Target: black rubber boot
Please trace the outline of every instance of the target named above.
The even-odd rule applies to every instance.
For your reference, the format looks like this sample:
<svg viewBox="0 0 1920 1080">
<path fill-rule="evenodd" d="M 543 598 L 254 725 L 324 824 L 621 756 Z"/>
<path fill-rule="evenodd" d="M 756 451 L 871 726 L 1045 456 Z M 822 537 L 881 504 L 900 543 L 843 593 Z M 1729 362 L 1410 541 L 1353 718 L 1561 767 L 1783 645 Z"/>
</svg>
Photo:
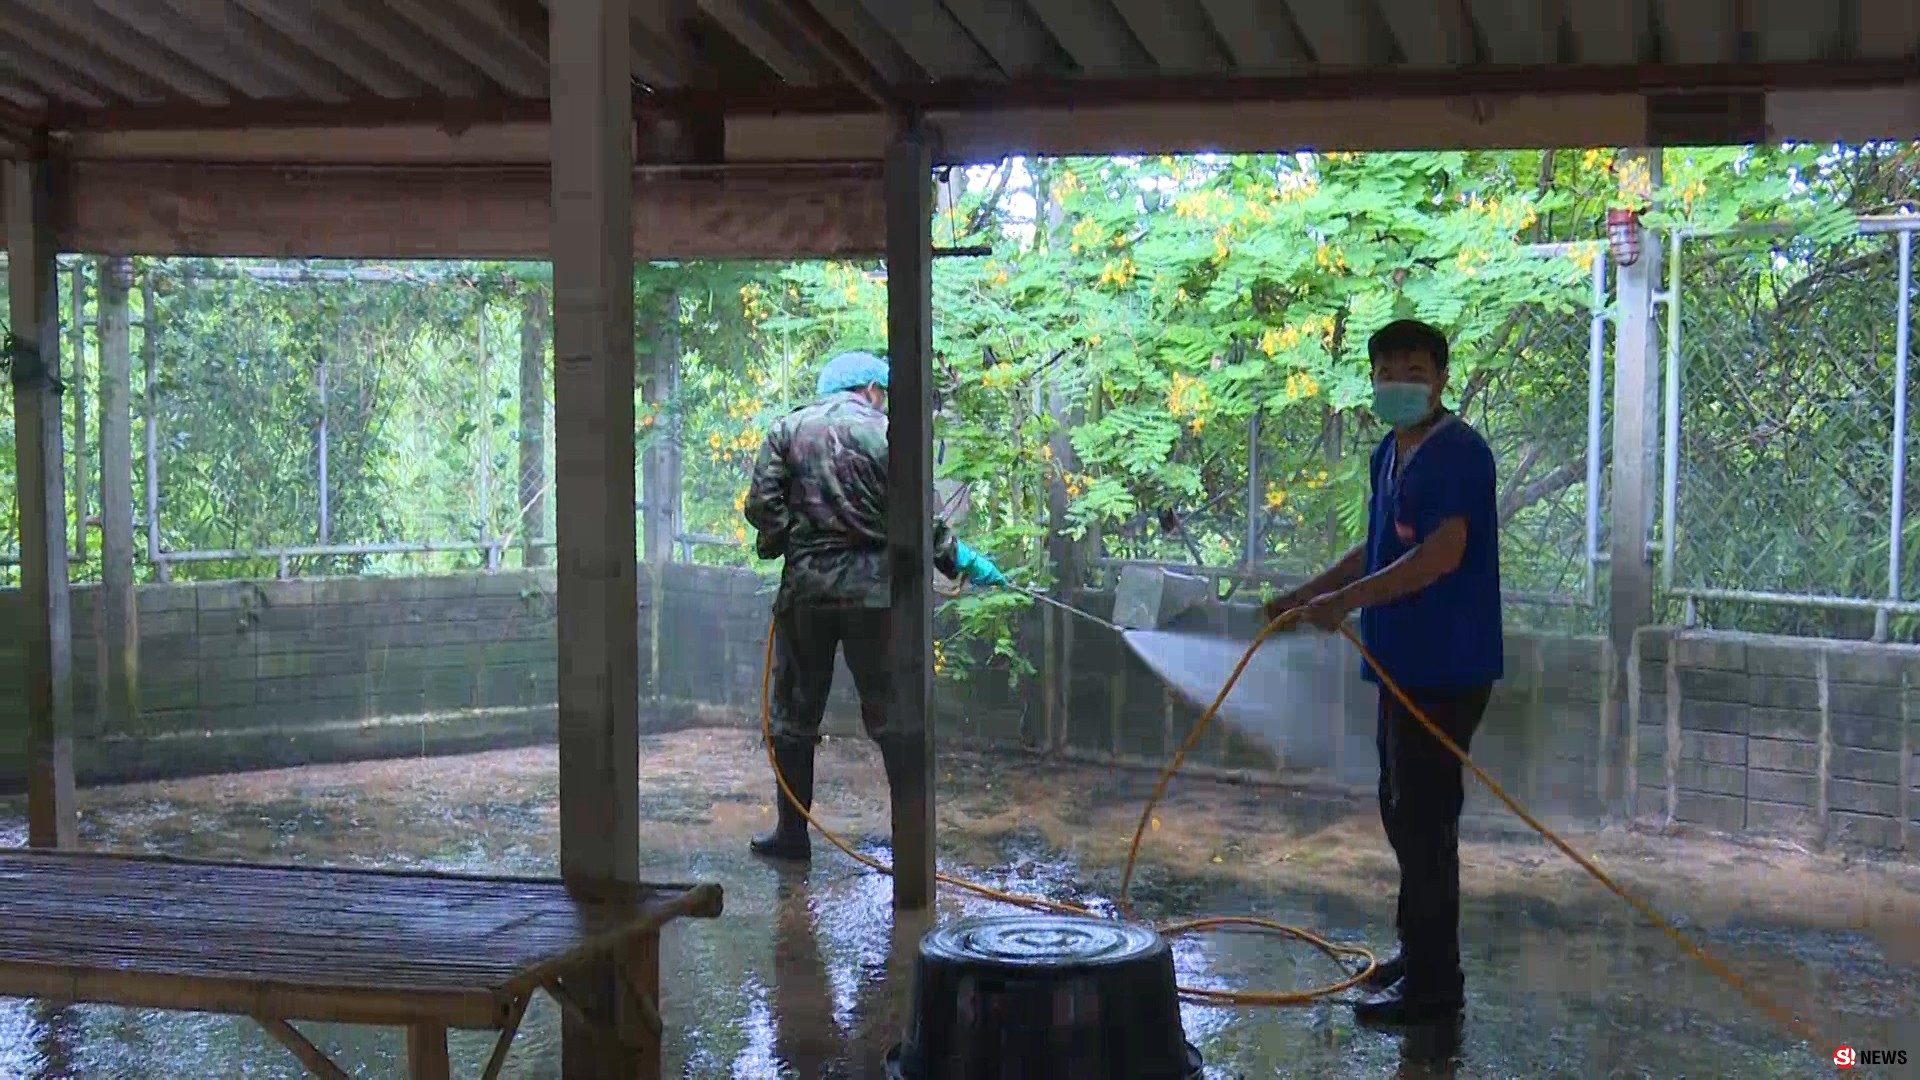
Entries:
<svg viewBox="0 0 1920 1080">
<path fill-rule="evenodd" d="M 754 839 L 749 846 L 753 854 L 766 858 L 790 861 L 809 861 L 811 853 L 809 827 L 805 817 L 782 792 L 776 782 L 774 789 L 777 812 L 777 825 L 771 833 Z M 807 810 L 811 811 L 814 792 L 814 747 L 809 744 L 775 743 L 774 757 L 781 774 L 794 795 Z"/>
<path fill-rule="evenodd" d="M 1392 957 L 1377 963 L 1373 971 L 1358 984 L 1361 988 L 1368 991 L 1379 991 L 1387 989 L 1400 981 L 1405 974 L 1407 966 L 1404 951 L 1397 951 Z"/>
</svg>

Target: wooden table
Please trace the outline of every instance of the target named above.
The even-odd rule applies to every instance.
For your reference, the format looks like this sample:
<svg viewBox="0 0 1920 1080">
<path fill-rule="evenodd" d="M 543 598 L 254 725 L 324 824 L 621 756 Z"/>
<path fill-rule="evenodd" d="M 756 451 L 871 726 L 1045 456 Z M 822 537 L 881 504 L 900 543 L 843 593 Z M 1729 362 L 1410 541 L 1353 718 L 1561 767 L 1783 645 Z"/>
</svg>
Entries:
<svg viewBox="0 0 1920 1080">
<path fill-rule="evenodd" d="M 405 1027 L 412 1078 L 448 1078 L 447 1029 L 489 1029 L 500 1033 L 483 1077 L 496 1078 L 534 990 L 545 990 L 567 1013 L 606 1040 L 607 1050 L 634 1060 L 637 1075 L 655 1077 L 661 1068 L 658 940 L 661 927 L 679 917 L 717 917 L 723 893 L 717 884 L 607 886 L 588 896 L 550 879 L 220 863 L 152 856 L 0 849 L 0 995 L 253 1017 L 319 1078 L 347 1076 L 289 1022 L 314 1021 Z M 611 969 L 620 973 L 612 1009 L 587 1007 L 584 979 Z"/>
</svg>

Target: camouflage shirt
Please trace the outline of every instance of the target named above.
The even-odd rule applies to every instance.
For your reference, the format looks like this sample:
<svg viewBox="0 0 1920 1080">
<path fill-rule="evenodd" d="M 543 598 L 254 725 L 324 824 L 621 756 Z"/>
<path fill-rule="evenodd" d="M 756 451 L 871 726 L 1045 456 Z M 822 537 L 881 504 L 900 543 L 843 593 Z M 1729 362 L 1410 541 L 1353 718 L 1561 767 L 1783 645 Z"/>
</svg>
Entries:
<svg viewBox="0 0 1920 1080">
<path fill-rule="evenodd" d="M 785 557 L 776 611 L 795 605 L 855 605 L 886 608 L 891 602 L 887 555 L 888 417 L 853 393 L 838 393 L 805 406 L 774 422 L 761 450 L 744 507 L 746 519 L 759 534 L 757 548 L 762 558 Z M 945 522 L 935 519 L 931 559 L 940 572 L 957 577 L 955 540 Z"/>
</svg>

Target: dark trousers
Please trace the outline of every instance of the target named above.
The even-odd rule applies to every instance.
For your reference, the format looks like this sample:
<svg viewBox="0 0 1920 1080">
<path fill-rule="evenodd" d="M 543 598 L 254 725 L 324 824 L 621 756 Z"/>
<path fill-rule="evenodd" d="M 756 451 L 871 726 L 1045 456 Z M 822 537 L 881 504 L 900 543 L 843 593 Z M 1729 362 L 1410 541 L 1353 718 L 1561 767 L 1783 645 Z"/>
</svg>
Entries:
<svg viewBox="0 0 1920 1080">
<path fill-rule="evenodd" d="M 858 606 L 795 606 L 776 613 L 771 718 L 774 742 L 810 746 L 817 744 L 832 685 L 836 654 L 842 650 L 860 700 L 862 722 L 869 736 L 880 742 L 888 733 L 887 710 L 890 697 L 890 610 Z"/>
<path fill-rule="evenodd" d="M 1401 873 L 1395 922 L 1407 962 L 1406 989 L 1414 993 L 1458 993 L 1463 983 L 1459 962 L 1459 879 L 1458 826 L 1464 799 L 1463 766 L 1388 690 L 1381 688 L 1377 738 L 1380 766 L 1379 797 L 1382 821 Z M 1433 693 L 1408 692 L 1415 703 L 1464 752 L 1489 703 L 1490 686 L 1464 691 Z"/>
</svg>

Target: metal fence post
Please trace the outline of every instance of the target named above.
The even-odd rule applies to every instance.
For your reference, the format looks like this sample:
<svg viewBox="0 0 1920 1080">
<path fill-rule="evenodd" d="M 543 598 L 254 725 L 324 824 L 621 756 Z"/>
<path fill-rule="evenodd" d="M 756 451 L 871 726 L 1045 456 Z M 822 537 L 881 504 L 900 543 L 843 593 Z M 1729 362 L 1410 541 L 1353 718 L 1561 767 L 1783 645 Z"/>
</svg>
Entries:
<svg viewBox="0 0 1920 1080">
<path fill-rule="evenodd" d="M 142 278 L 142 353 L 144 369 L 144 469 L 148 559 L 158 580 L 165 583 L 171 577 L 161 549 L 157 369 L 157 340 L 161 324 L 158 316 L 152 270 L 150 266 Z"/>
<path fill-rule="evenodd" d="M 1588 425 L 1586 473 L 1585 574 L 1585 596 L 1589 606 L 1597 601 L 1598 587 L 1602 471 L 1601 460 L 1604 416 L 1608 254 L 1604 248 L 1595 255 L 1592 274 L 1592 311 L 1590 319 Z"/>
<path fill-rule="evenodd" d="M 1903 229 L 1897 234 L 1898 252 L 1898 284 L 1895 359 L 1892 484 L 1890 518 L 1890 539 L 1888 599 L 1897 602 L 1902 598 L 1904 490 L 1906 475 L 1907 387 L 1910 348 L 1912 231 Z M 1875 636 L 1878 641 L 1888 637 L 1889 610 L 1882 607 L 1876 614 Z"/>
<path fill-rule="evenodd" d="M 1261 525 L 1262 489 L 1261 458 L 1262 410 L 1256 409 L 1251 416 L 1249 424 L 1249 471 L 1247 503 L 1246 545 L 1244 563 L 1249 569 L 1260 562 L 1262 532 Z"/>
<path fill-rule="evenodd" d="M 1662 523 L 1661 527 L 1662 555 L 1661 585 L 1664 591 L 1673 587 L 1676 544 L 1681 388 L 1681 257 L 1683 234 L 1676 229 L 1670 237 L 1667 298 L 1667 327 L 1664 420 Z"/>
</svg>

